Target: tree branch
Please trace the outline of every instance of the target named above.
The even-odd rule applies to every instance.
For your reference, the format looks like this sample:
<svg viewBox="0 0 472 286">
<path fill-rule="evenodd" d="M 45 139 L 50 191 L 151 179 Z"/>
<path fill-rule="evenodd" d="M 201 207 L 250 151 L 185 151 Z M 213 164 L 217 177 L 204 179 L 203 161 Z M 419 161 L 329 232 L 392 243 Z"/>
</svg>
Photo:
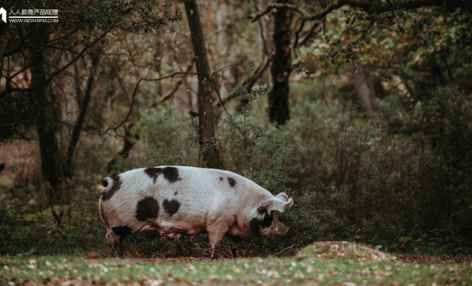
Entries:
<svg viewBox="0 0 472 286">
<path fill-rule="evenodd" d="M 156 103 L 151 106 L 154 107 L 158 104 L 162 102 L 171 98 L 179 88 L 181 84 L 182 84 L 185 77 L 186 76 L 182 76 L 174 88 L 168 92 L 158 99 Z M 195 61 L 195 59 L 194 57 L 188 66 L 186 72 L 190 72 L 190 71 L 192 68 Z"/>
<path fill-rule="evenodd" d="M 171 78 L 177 75 L 184 74 L 195 74 L 197 73 L 189 72 L 176 72 L 176 73 L 163 77 L 155 79 L 140 78 L 137 83 L 135 87 L 134 91 L 132 95 L 131 105 L 127 115 L 123 121 L 119 125 L 112 127 L 108 126 L 106 130 L 102 132 L 100 129 L 96 128 L 99 132 L 99 135 L 103 135 L 107 133 L 110 130 L 115 130 L 124 125 L 128 119 L 131 113 L 134 106 L 135 96 L 137 92 L 139 86 L 142 81 L 160 81 L 169 78 Z"/>
<path fill-rule="evenodd" d="M 467 1 L 455 0 L 450 0 L 446 1 L 442 0 L 424 0 L 408 1 L 392 5 L 379 5 L 377 1 L 368 1 L 346 0 L 338 0 L 337 2 L 333 3 L 319 13 L 313 14 L 307 13 L 305 9 L 296 5 L 279 3 L 270 3 L 265 11 L 254 14 L 247 17 L 255 21 L 256 21 L 263 16 L 269 13 L 274 8 L 283 8 L 292 10 L 300 14 L 302 20 L 307 21 L 317 21 L 322 19 L 331 12 L 344 6 L 344 5 L 348 5 L 354 8 L 359 8 L 369 12 L 380 13 L 386 12 L 395 9 L 414 9 L 424 7 L 432 7 L 436 6 L 441 7 L 447 6 L 451 8 L 467 8 Z"/>
<path fill-rule="evenodd" d="M 309 39 L 313 36 L 315 29 L 321 24 L 319 23 L 315 23 L 310 29 L 308 33 L 306 34 L 305 38 L 301 41 L 299 45 L 302 46 L 306 44 Z"/>
<path fill-rule="evenodd" d="M 6 57 L 14 54 L 22 50 L 25 46 L 26 39 L 25 38 L 23 34 L 23 30 L 21 29 L 19 29 L 20 40 L 20 44 L 15 48 L 9 51 L 5 51 L 4 57 Z"/>
<path fill-rule="evenodd" d="M 67 152 L 67 160 L 66 165 L 64 169 L 66 177 L 71 178 L 73 175 L 73 166 L 72 166 L 74 154 L 79 140 L 86 113 L 89 106 L 96 70 L 99 63 L 99 56 L 91 55 L 91 59 L 92 63 L 91 73 L 87 81 L 87 83 L 82 108 L 80 112 L 74 127 L 71 139 Z"/>
<path fill-rule="evenodd" d="M 253 75 L 246 81 L 243 80 L 239 85 L 245 87 L 247 92 L 249 92 L 256 82 L 268 68 L 273 58 L 274 57 L 269 57 L 265 63 L 261 63 L 259 67 L 258 67 Z M 220 101 L 216 101 L 213 105 L 213 108 L 218 108 L 221 106 L 223 106 L 233 98 L 232 96 L 228 96 L 224 99 L 220 99 Z"/>
<path fill-rule="evenodd" d="M 320 20 L 332 11 L 336 9 L 340 8 L 346 4 L 345 1 L 338 1 L 337 3 L 333 3 L 321 12 L 313 15 L 308 14 L 304 9 L 296 5 L 280 3 L 270 3 L 265 11 L 249 16 L 249 18 L 254 20 L 252 22 L 256 21 L 263 16 L 267 14 L 274 8 L 279 8 L 289 9 L 294 11 L 298 13 L 304 21 L 313 21 Z"/>
<path fill-rule="evenodd" d="M 70 66 L 85 53 L 88 49 L 94 45 L 105 36 L 108 32 L 109 31 L 105 32 L 93 42 L 82 50 L 75 58 L 63 67 L 55 72 L 47 79 L 41 84 L 36 86 L 24 89 L 20 88 L 8 89 L 8 88 L 3 91 L 0 95 L 0 100 L 8 94 L 17 91 L 22 92 L 30 92 L 43 87 L 47 85 L 53 78 L 65 70 Z"/>
<path fill-rule="evenodd" d="M 295 33 L 295 37 L 294 46 L 293 46 L 294 48 L 298 45 L 299 35 L 301 31 L 302 31 L 306 21 L 304 20 L 303 20 L 299 28 Z"/>
</svg>

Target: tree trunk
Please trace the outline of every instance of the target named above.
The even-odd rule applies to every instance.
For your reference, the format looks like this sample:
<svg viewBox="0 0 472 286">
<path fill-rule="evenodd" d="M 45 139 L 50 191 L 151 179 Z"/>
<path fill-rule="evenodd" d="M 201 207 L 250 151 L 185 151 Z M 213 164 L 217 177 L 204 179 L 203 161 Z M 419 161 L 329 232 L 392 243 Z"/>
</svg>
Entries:
<svg viewBox="0 0 472 286">
<path fill-rule="evenodd" d="M 185 0 L 184 2 L 190 30 L 196 65 L 198 82 L 198 98 L 199 138 L 203 159 L 203 166 L 210 168 L 222 168 L 222 166 L 215 139 L 214 122 L 212 102 L 212 91 L 213 89 L 210 76 L 210 69 L 206 49 L 204 37 L 196 0 Z"/>
<path fill-rule="evenodd" d="M 436 83 L 436 77 L 439 82 L 440 87 L 441 86 L 445 86 L 447 85 L 447 81 L 445 78 L 441 68 L 437 63 L 433 61 L 431 65 L 431 72 L 433 76 L 433 87 L 435 90 L 437 86 Z"/>
<path fill-rule="evenodd" d="M 292 14 L 291 10 L 283 8 L 284 9 L 277 9 L 274 20 L 274 27 L 273 42 L 275 49 L 275 54 L 272 62 L 271 71 L 273 86 L 268 98 L 269 104 L 268 109 L 269 121 L 278 125 L 283 125 L 290 119 L 289 104 L 289 77 L 292 69 L 291 60 L 291 51 L 290 47 L 291 33 L 291 26 Z M 287 3 L 287 0 L 278 0 L 277 3 Z"/>
<path fill-rule="evenodd" d="M 355 76 L 355 93 L 359 101 L 359 105 L 361 109 L 366 115 L 367 118 L 372 118 L 374 112 L 373 107 L 373 98 L 374 96 L 372 90 L 370 89 L 366 71 L 363 66 L 356 71 Z"/>
<path fill-rule="evenodd" d="M 9 34 L 7 29 L 7 25 L 4 25 L 2 22 L 0 25 L 0 39 L 2 39 L 2 41 L 0 43 L 0 74 L 2 74 L 3 68 L 3 61 L 7 45 L 8 45 L 8 40 Z M 1 79 L 1 75 L 0 77 Z"/>
<path fill-rule="evenodd" d="M 235 20 L 233 19 L 234 3 L 230 0 L 222 0 L 218 8 L 217 13 L 217 27 L 219 32 L 218 35 L 218 45 L 220 52 L 220 58 L 227 62 L 232 62 L 232 55 L 230 52 L 233 44 L 232 37 L 234 30 L 234 24 Z M 234 77 L 233 68 L 226 68 L 222 73 L 223 77 L 221 80 L 219 91 L 222 98 L 226 98 L 226 92 L 228 87 L 233 88 L 227 81 L 234 83 Z"/>
<path fill-rule="evenodd" d="M 50 206 L 61 202 L 61 186 L 64 180 L 63 167 L 62 169 L 63 161 L 56 135 L 59 128 L 58 123 L 59 117 L 57 113 L 58 106 L 57 102 L 58 98 L 51 94 L 48 100 L 47 91 L 47 86 L 43 86 L 32 91 L 32 98 L 35 103 L 37 111 L 36 124 L 40 147 L 41 159 L 41 168 L 43 184 L 50 185 L 46 189 Z M 44 60 L 43 49 L 49 37 L 49 28 L 45 25 L 38 24 L 36 28 L 38 31 L 35 36 L 30 51 L 33 56 L 32 61 L 37 60 L 36 64 L 31 68 L 32 79 L 31 86 L 35 87 L 45 83 L 46 79 L 46 73 L 44 69 Z"/>
<path fill-rule="evenodd" d="M 69 178 L 73 177 L 73 159 L 74 155 L 80 136 L 85 118 L 86 113 L 88 108 L 91 96 L 95 75 L 95 70 L 98 65 L 99 61 L 99 56 L 94 54 L 90 56 L 92 62 L 91 73 L 87 81 L 87 83 L 83 103 L 80 112 L 73 130 L 72 136 L 69 145 L 67 152 L 67 160 L 65 168 L 65 176 Z M 77 97 L 80 98 L 80 88 L 78 88 L 78 92 Z M 80 75 L 76 74 L 77 78 Z"/>
</svg>

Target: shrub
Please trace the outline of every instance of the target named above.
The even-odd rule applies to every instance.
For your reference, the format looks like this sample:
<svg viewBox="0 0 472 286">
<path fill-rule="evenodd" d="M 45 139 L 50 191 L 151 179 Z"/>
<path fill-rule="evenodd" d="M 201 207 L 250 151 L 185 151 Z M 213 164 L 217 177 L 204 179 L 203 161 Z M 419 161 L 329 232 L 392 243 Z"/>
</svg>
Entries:
<svg viewBox="0 0 472 286">
<path fill-rule="evenodd" d="M 240 87 L 230 91 L 234 98 L 232 103 L 239 111 L 232 113 L 217 125 L 218 140 L 226 168 L 247 177 L 274 193 L 285 192 L 294 199 L 295 205 L 277 218 L 292 229 L 286 237 L 270 240 L 245 240 L 246 255 L 277 253 L 286 248 L 290 251 L 319 240 L 345 240 L 369 243 L 387 250 L 411 251 L 416 248 L 425 252 L 472 253 L 472 185 L 470 173 L 472 169 L 472 96 L 450 89 L 439 89 L 429 101 L 411 105 L 411 101 L 396 97 L 388 97 L 377 103 L 383 111 L 371 120 L 364 119 L 352 102 L 341 99 L 328 99 L 318 96 L 319 86 L 314 86 L 291 100 L 292 118 L 287 125 L 278 127 L 267 125 L 264 118 L 264 90 L 254 90 L 248 93 Z M 158 165 L 199 165 L 199 147 L 194 123 L 171 108 L 154 108 L 142 114 L 140 122 L 134 130 L 136 142 L 128 157 L 115 161 L 110 175 L 105 172 L 109 159 L 115 156 L 119 140 L 110 137 L 86 136 L 77 156 L 76 175 L 67 183 L 62 203 L 55 207 L 58 213 L 63 212 L 62 225 L 55 224 L 50 211 L 42 201 L 42 191 L 34 189 L 12 189 L 2 194 L 3 200 L 22 207 L 10 207 L 4 202 L 0 209 L 0 234 L 8 243 L 0 252 L 12 254 L 28 252 L 33 248 L 44 253 L 70 253 L 97 250 L 105 252 L 105 228 L 98 215 L 98 196 L 94 187 L 102 178 L 134 168 Z M 192 250 L 208 247 L 202 234 L 193 243 L 188 240 L 170 241 L 142 234 L 129 239 L 130 256 L 182 255 L 195 254 Z M 228 241 L 224 241 L 223 248 L 227 250 Z M 293 88 L 293 94 L 298 94 L 297 89 Z"/>
</svg>

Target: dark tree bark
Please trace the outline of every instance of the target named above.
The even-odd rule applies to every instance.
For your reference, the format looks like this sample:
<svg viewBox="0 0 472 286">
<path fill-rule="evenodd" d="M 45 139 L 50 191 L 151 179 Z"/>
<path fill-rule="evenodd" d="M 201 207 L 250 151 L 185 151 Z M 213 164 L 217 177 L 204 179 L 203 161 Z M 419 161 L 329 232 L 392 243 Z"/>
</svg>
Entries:
<svg viewBox="0 0 472 286">
<path fill-rule="evenodd" d="M 444 76 L 443 72 L 441 68 L 438 64 L 433 61 L 431 65 L 431 72 L 433 76 L 433 86 L 434 90 L 437 86 L 436 83 L 436 78 L 439 82 L 440 87 L 441 86 L 445 86 L 448 84 L 447 81 Z"/>
<path fill-rule="evenodd" d="M 190 30 L 197 72 L 198 84 L 198 101 L 199 135 L 199 139 L 203 157 L 203 166 L 210 168 L 223 168 L 217 148 L 217 145 L 215 141 L 214 120 L 212 102 L 212 94 L 213 88 L 210 76 L 210 70 L 202 27 L 197 5 L 195 0 L 185 0 L 184 3 Z"/>
<path fill-rule="evenodd" d="M 64 180 L 63 166 L 63 161 L 56 135 L 59 128 L 57 114 L 58 110 L 57 97 L 52 94 L 47 92 L 47 86 L 43 86 L 32 91 L 32 98 L 37 109 L 36 124 L 39 141 L 41 157 L 41 168 L 43 184 L 50 184 L 46 190 L 50 206 L 59 203 L 61 199 L 61 185 Z M 31 87 L 41 86 L 46 80 L 46 73 L 44 67 L 44 48 L 49 36 L 49 26 L 39 24 L 35 27 L 37 30 L 34 39 L 31 43 L 30 51 L 32 55 L 32 60 L 37 62 L 31 69 L 32 78 Z"/>
<path fill-rule="evenodd" d="M 290 119 L 289 104 L 289 77 L 292 69 L 291 62 L 291 53 L 290 44 L 292 31 L 291 30 L 292 11 L 285 8 L 278 8 L 275 14 L 274 23 L 273 43 L 275 48 L 275 54 L 272 62 L 271 71 L 273 86 L 268 98 L 269 103 L 268 110 L 269 121 L 277 125 L 283 125 Z M 287 3 L 289 0 L 278 0 L 277 3 Z"/>
<path fill-rule="evenodd" d="M 4 25 L 2 22 L 0 25 L 0 39 L 2 39 L 2 41 L 0 43 L 0 75 L 2 74 L 1 72 L 3 69 L 3 59 L 5 54 L 6 48 L 8 44 L 8 39 L 9 35 L 7 29 L 7 25 Z"/>
<path fill-rule="evenodd" d="M 114 158 L 108 163 L 107 168 L 107 172 L 111 174 L 114 176 L 118 175 L 118 173 L 116 173 L 116 169 L 114 170 L 115 165 L 121 157 L 122 158 L 128 158 L 129 153 L 133 146 L 134 146 L 135 140 L 139 139 L 139 137 L 137 136 L 133 136 L 131 129 L 134 127 L 134 124 L 130 124 L 124 123 L 123 128 L 125 132 L 124 136 L 122 136 L 123 140 L 123 144 L 124 143 L 122 148 Z M 115 173 L 112 172 L 115 171 Z"/>
<path fill-rule="evenodd" d="M 91 55 L 92 66 L 91 69 L 91 73 L 88 79 L 84 96 L 83 104 L 78 117 L 75 125 L 73 131 L 66 157 L 67 159 L 64 172 L 66 177 L 71 178 L 73 175 L 73 159 L 76 148 L 79 141 L 80 136 L 85 118 L 85 115 L 87 111 L 90 101 L 93 86 L 95 75 L 95 70 L 98 65 L 99 61 L 99 55 Z M 78 88 L 78 92 L 77 97 L 80 98 L 80 88 Z"/>
</svg>

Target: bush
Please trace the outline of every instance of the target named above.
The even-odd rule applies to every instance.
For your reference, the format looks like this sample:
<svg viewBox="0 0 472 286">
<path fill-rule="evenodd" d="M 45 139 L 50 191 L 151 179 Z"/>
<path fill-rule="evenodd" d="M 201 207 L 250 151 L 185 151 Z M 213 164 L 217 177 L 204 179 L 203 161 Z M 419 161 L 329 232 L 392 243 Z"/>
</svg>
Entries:
<svg viewBox="0 0 472 286">
<path fill-rule="evenodd" d="M 316 94 L 319 87 L 314 86 L 309 92 L 304 91 L 291 102 L 292 118 L 287 125 L 276 128 L 267 124 L 264 118 L 264 92 L 257 89 L 248 94 L 241 89 L 232 90 L 234 98 L 232 104 L 240 110 L 218 123 L 218 138 L 226 169 L 236 172 L 254 181 L 275 194 L 283 192 L 294 198 L 295 205 L 277 218 L 292 229 L 286 237 L 272 240 L 245 240 L 247 255 L 275 253 L 294 245 L 289 251 L 319 240 L 345 240 L 368 243 L 389 250 L 459 253 L 472 253 L 472 178 L 469 173 L 472 168 L 472 96 L 450 89 L 439 89 L 429 102 L 421 102 L 411 106 L 411 101 L 396 97 L 388 97 L 377 103 L 383 111 L 371 120 L 365 120 L 351 101 L 321 98 Z M 76 174 L 67 184 L 61 205 L 55 206 L 57 212 L 63 211 L 62 225 L 57 225 L 52 218 L 51 211 L 42 201 L 41 190 L 18 190 L 14 187 L 3 195 L 3 202 L 14 202 L 22 207 L 13 208 L 4 203 L 0 209 L 0 233 L 8 243 L 1 251 L 2 254 L 26 253 L 33 248 L 42 253 L 70 253 L 97 250 L 105 252 L 105 228 L 98 215 L 98 196 L 94 187 L 105 175 L 109 158 L 113 158 L 120 143 L 117 139 L 91 136 L 86 137 L 77 157 Z M 116 161 L 111 172 L 115 174 L 134 168 L 168 164 L 196 166 L 200 164 L 199 148 L 194 123 L 174 110 L 167 108 L 154 108 L 142 114 L 140 122 L 134 130 L 136 142 L 128 157 Z M 193 243 L 188 240 L 168 241 L 142 234 L 129 239 L 130 256 L 180 255 L 194 254 L 193 250 L 208 247 L 202 234 Z M 298 94 L 297 89 L 293 88 L 293 94 Z"/>
</svg>

